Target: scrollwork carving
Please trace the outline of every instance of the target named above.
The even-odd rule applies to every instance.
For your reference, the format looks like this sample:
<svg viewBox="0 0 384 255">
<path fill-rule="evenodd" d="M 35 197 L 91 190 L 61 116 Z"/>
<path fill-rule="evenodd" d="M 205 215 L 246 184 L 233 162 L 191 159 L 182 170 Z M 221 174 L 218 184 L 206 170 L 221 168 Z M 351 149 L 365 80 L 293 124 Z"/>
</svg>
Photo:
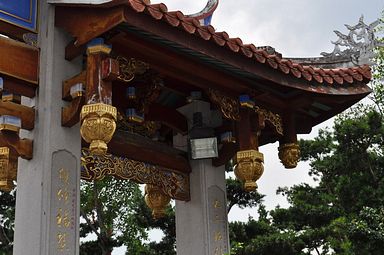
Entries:
<svg viewBox="0 0 384 255">
<path fill-rule="evenodd" d="M 131 180 L 139 183 L 143 183 L 155 185 L 161 188 L 165 194 L 172 198 L 180 200 L 187 201 L 190 199 L 189 186 L 189 178 L 188 174 L 178 172 L 170 169 L 122 157 L 118 157 L 108 153 L 100 156 L 92 154 L 86 149 L 82 149 L 82 155 L 81 162 L 82 166 L 81 177 L 86 180 L 101 180 L 108 175 L 111 175 L 126 180 Z"/>
<path fill-rule="evenodd" d="M 282 119 L 280 115 L 267 110 L 259 107 L 255 105 L 254 109 L 256 113 L 260 116 L 266 121 L 270 122 L 275 128 L 277 133 L 281 135 L 283 135 L 283 126 Z"/>
<path fill-rule="evenodd" d="M 147 63 L 137 60 L 133 58 L 128 59 L 121 56 L 119 56 L 115 59 L 119 62 L 120 72 L 120 76 L 119 74 L 118 79 L 125 82 L 129 82 L 133 80 L 134 79 L 136 74 L 142 74 L 146 72 L 149 68 L 149 66 Z"/>
<path fill-rule="evenodd" d="M 220 110 L 225 118 L 233 120 L 240 120 L 240 116 L 239 103 L 237 99 L 230 97 L 225 95 L 219 91 L 213 89 L 209 89 L 207 92 L 211 100 Z"/>
</svg>

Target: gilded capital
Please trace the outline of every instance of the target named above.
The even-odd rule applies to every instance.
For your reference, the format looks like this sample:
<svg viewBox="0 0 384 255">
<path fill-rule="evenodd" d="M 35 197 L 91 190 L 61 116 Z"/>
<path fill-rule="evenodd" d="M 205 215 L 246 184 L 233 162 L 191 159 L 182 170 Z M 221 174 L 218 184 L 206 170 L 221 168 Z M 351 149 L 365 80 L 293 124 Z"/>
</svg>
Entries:
<svg viewBox="0 0 384 255">
<path fill-rule="evenodd" d="M 147 205 L 152 211 L 152 215 L 154 219 L 158 219 L 164 217 L 165 215 L 165 210 L 170 201 L 170 197 L 163 192 L 160 187 L 156 186 L 157 185 L 146 184 L 145 187 L 145 201 Z"/>
<path fill-rule="evenodd" d="M 0 147 L 0 190 L 4 191 L 5 192 L 9 192 L 14 189 L 14 185 L 13 181 L 16 180 L 17 174 L 17 157 L 12 155 L 8 147 Z"/>
<path fill-rule="evenodd" d="M 116 128 L 117 110 L 116 108 L 110 105 L 101 103 L 94 104 L 84 105 L 81 111 L 80 117 L 81 119 L 81 125 L 80 132 L 82 137 L 86 142 L 90 143 L 90 150 L 92 154 L 102 155 L 106 153 L 107 149 L 107 143 L 111 140 Z"/>
<path fill-rule="evenodd" d="M 244 190 L 248 192 L 255 190 L 257 187 L 256 181 L 260 178 L 263 173 L 264 169 L 263 165 L 264 159 L 263 154 L 256 150 L 245 150 L 237 152 L 235 160 L 236 162 L 235 170 L 234 171 L 237 178 L 238 179 L 243 182 L 244 186 Z"/>
<path fill-rule="evenodd" d="M 296 143 L 287 143 L 279 146 L 278 150 L 279 150 L 278 156 L 285 168 L 294 168 L 297 166 L 300 156 L 300 148 L 298 144 Z"/>
</svg>

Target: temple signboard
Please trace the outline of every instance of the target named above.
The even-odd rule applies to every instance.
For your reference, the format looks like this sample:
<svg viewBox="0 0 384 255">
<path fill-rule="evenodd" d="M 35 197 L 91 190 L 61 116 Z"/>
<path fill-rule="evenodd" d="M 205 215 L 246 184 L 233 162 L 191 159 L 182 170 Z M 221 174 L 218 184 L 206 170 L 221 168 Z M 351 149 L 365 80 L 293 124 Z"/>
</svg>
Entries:
<svg viewBox="0 0 384 255">
<path fill-rule="evenodd" d="M 34 32 L 38 31 L 37 30 L 37 0 L 20 0 L 16 1 L 12 0 L 2 0 L 0 3 L 0 19 L 1 21 L 12 25 L 22 29 Z"/>
</svg>

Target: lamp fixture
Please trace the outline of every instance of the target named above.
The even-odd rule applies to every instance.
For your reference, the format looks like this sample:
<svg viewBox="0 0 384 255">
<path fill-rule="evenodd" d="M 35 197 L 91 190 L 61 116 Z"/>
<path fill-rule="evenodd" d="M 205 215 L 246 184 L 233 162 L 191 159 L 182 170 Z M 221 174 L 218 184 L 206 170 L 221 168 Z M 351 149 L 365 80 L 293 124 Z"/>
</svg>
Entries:
<svg viewBox="0 0 384 255">
<path fill-rule="evenodd" d="M 190 155 L 192 159 L 198 159 L 213 158 L 218 157 L 218 152 L 217 139 L 214 133 L 213 128 L 208 127 L 204 127 L 202 121 L 202 112 L 195 112 L 193 115 L 193 127 L 190 132 Z"/>
</svg>

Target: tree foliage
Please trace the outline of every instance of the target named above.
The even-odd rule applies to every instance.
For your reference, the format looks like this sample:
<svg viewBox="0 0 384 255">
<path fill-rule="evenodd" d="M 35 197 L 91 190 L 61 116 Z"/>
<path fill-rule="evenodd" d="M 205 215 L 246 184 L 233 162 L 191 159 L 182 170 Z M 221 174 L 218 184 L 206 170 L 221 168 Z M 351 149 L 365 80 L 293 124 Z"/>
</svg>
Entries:
<svg viewBox="0 0 384 255">
<path fill-rule="evenodd" d="M 370 97 L 374 103 L 366 105 L 359 104 L 336 119 L 332 130 L 322 130 L 314 140 L 300 141 L 302 160 L 310 161 L 311 168 L 308 173 L 319 183 L 315 187 L 305 184 L 296 185 L 290 188 L 279 188 L 278 193 L 285 195 L 290 203 L 290 208 L 276 208 L 267 213 L 260 216 L 258 220 L 251 219 L 246 223 L 231 223 L 232 254 L 244 255 L 265 254 L 339 254 L 343 255 L 358 254 L 383 254 L 384 246 L 384 108 L 384 48 L 377 49 L 378 56 L 376 61 L 377 65 L 373 67 L 373 79 L 372 84 L 374 91 Z"/>
</svg>

